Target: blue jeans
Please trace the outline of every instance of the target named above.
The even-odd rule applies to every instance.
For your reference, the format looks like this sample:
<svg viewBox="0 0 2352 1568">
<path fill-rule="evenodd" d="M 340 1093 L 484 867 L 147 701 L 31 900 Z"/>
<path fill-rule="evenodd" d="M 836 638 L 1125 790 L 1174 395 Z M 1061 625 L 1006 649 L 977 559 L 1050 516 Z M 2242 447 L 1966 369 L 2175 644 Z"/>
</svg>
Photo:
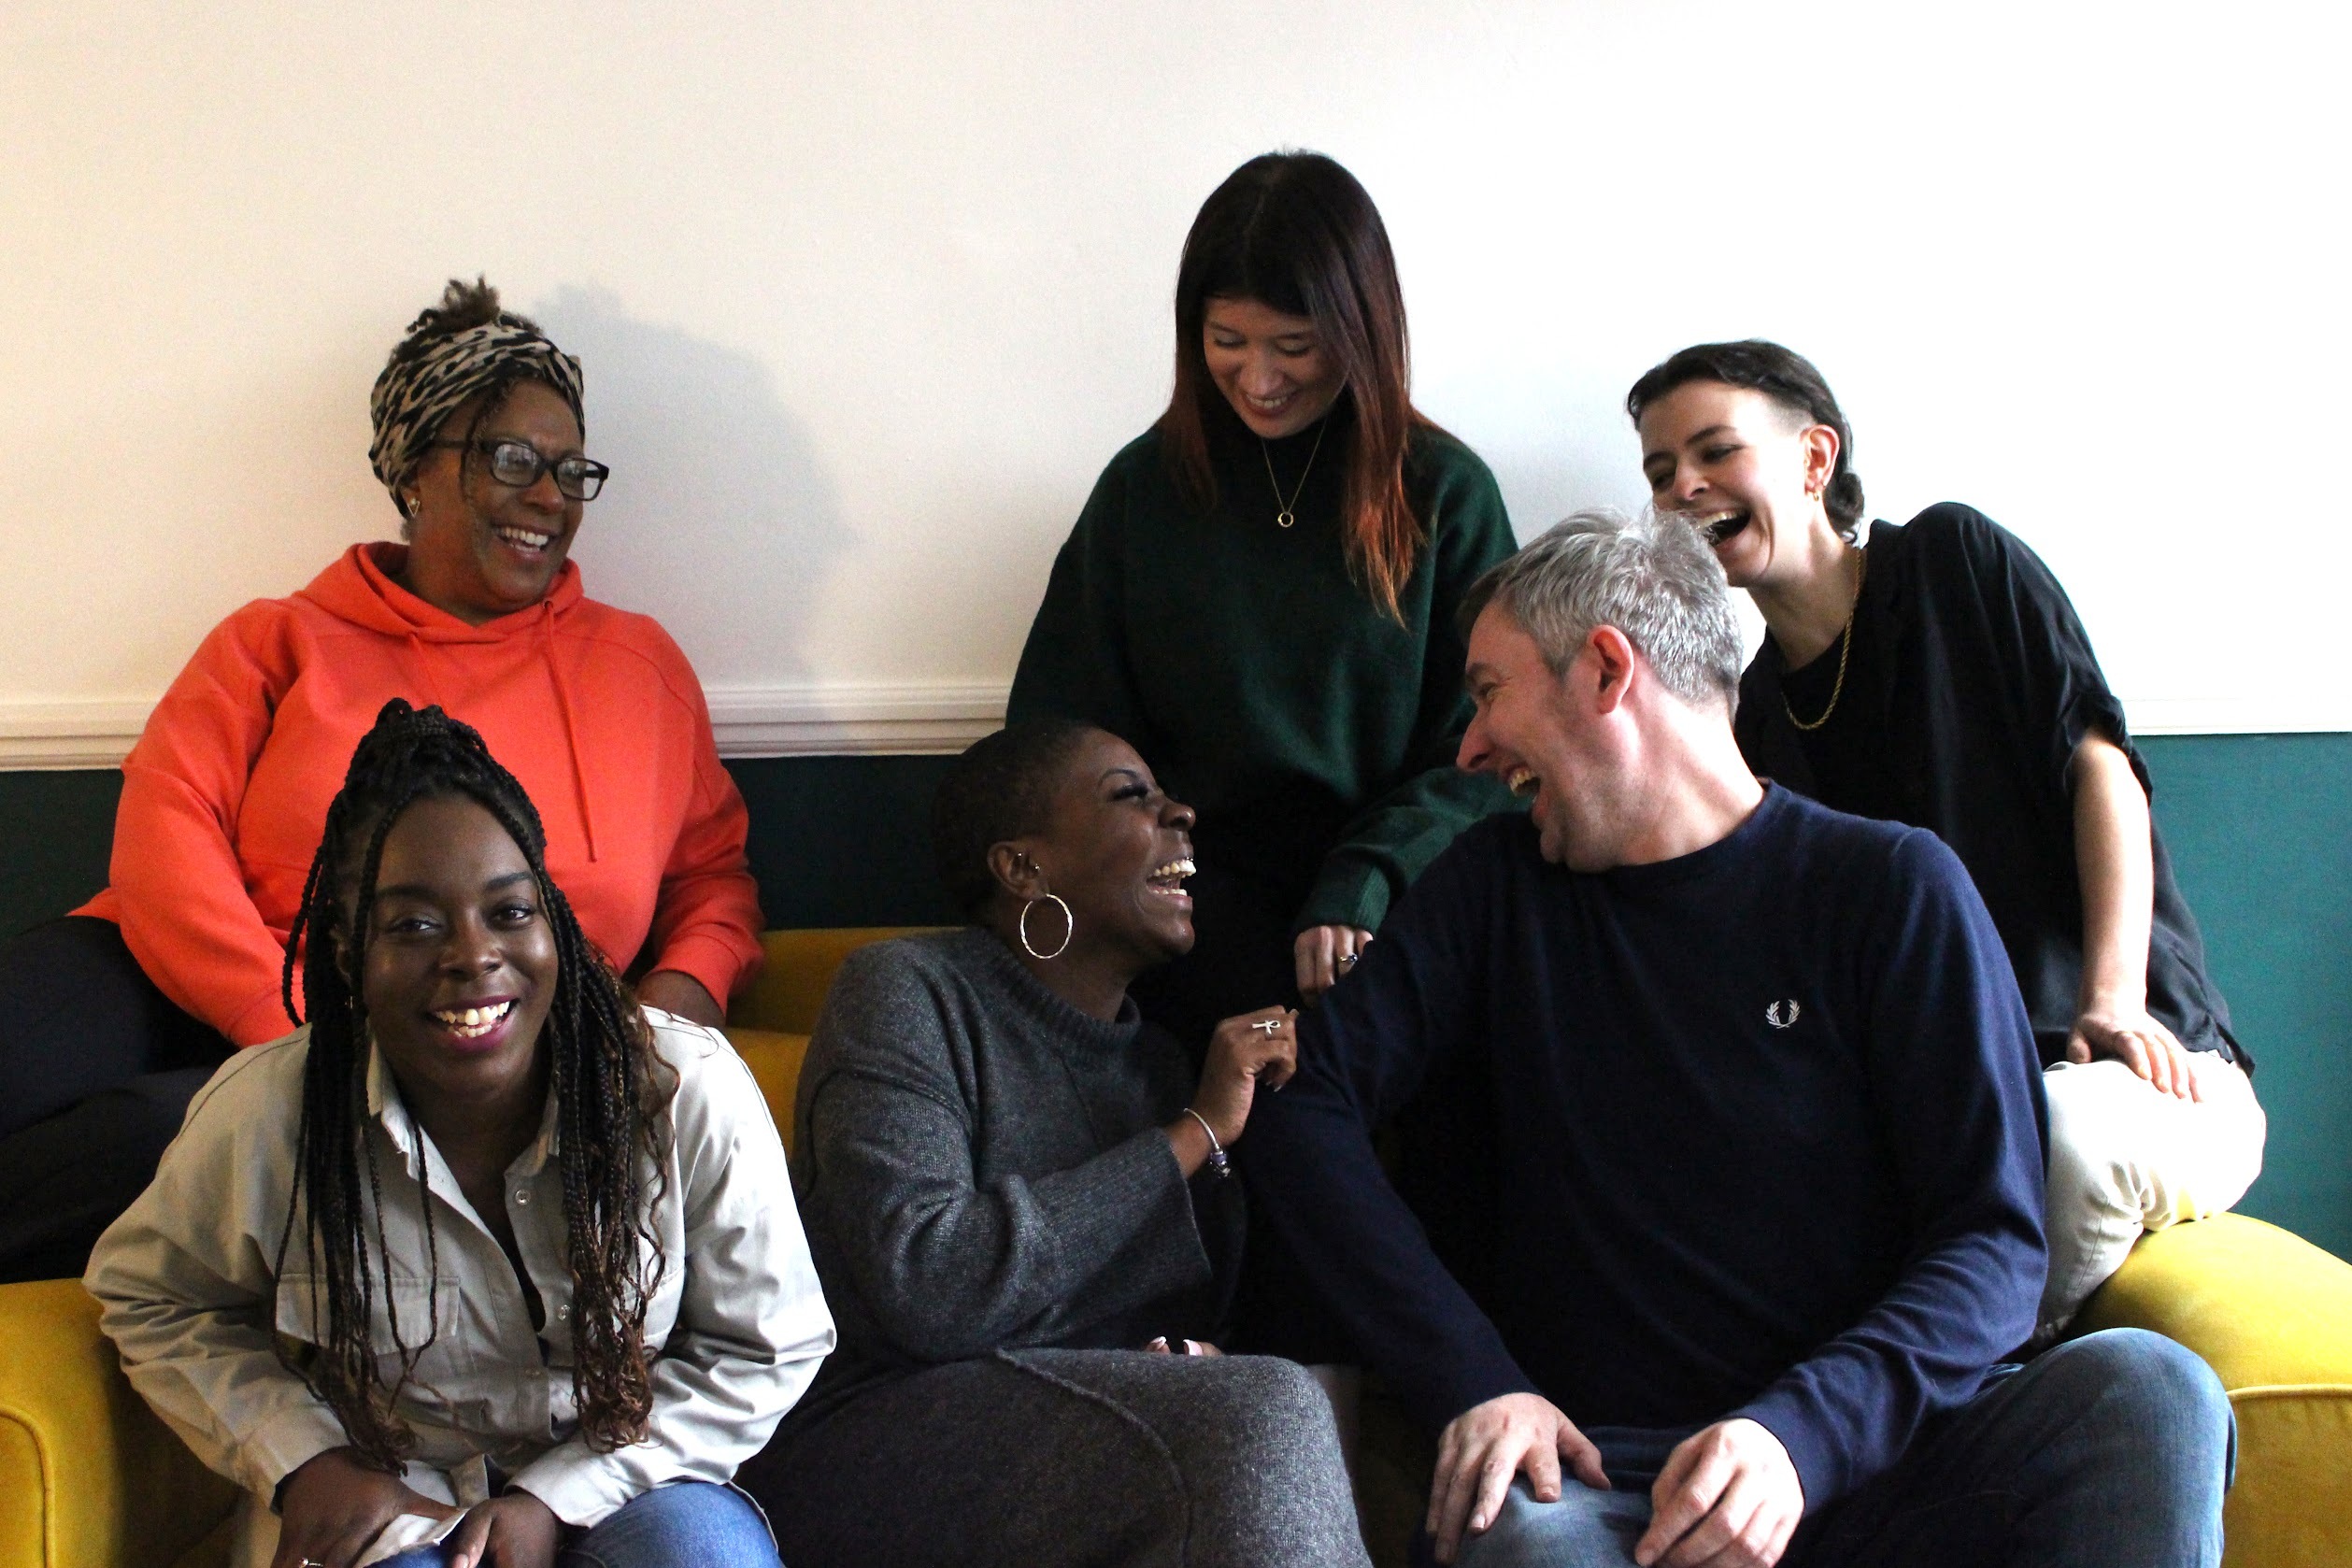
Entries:
<svg viewBox="0 0 2352 1568">
<path fill-rule="evenodd" d="M 2112 1330 L 2066 1343 L 1994 1381 L 1920 1437 L 1894 1468 L 1830 1507 L 1810 1511 L 1782 1561 L 1790 1568 L 1878 1568 L 1896 1564 L 1959 1568 L 2101 1568 L 2120 1564 L 2211 1568 L 2221 1561 L 2221 1504 L 2234 1466 L 2235 1424 L 2218 1380 L 2198 1357 L 2168 1339 L 2142 1330 Z M 1561 1502 L 1542 1504 L 1518 1481 L 1493 1527 L 1465 1543 L 1457 1560 L 1461 1568 L 1632 1568 L 1633 1547 L 1650 1519 L 1649 1486 L 1688 1430 L 1668 1432 L 1590 1429 L 1616 1491 L 1593 1491 L 1564 1476 Z"/>
<path fill-rule="evenodd" d="M 778 1559 L 765 1521 L 748 1499 L 728 1487 L 707 1482 L 679 1482 L 644 1493 L 558 1551 L 558 1568 L 777 1568 Z M 440 1546 L 417 1548 L 385 1561 L 384 1568 L 447 1568 L 448 1555 Z"/>
</svg>

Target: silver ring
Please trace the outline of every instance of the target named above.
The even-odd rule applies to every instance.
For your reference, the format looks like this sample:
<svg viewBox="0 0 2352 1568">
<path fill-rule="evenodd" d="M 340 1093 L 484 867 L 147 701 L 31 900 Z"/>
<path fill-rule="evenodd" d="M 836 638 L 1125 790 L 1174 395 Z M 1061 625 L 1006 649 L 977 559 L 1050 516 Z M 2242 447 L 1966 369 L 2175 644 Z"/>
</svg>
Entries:
<svg viewBox="0 0 2352 1568">
<path fill-rule="evenodd" d="M 1336 967 L 1343 971 L 1349 969 L 1356 963 L 1361 956 L 1359 952 L 1349 952 L 1339 956 Z"/>
<path fill-rule="evenodd" d="M 1260 1020 L 1248 1027 L 1254 1030 L 1262 1031 L 1271 1038 L 1280 1032 L 1283 1020 L 1276 1019 Z"/>
</svg>

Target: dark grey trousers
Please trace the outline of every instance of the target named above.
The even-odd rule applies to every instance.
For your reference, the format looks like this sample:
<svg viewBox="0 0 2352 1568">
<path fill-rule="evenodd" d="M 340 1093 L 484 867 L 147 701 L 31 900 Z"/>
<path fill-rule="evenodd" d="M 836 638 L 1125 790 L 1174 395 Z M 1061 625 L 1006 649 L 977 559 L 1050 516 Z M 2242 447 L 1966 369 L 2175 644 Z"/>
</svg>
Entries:
<svg viewBox="0 0 2352 1568">
<path fill-rule="evenodd" d="M 1012 1352 L 930 1368 L 863 1394 L 805 1431 L 791 1430 L 740 1471 L 737 1481 L 763 1504 L 791 1568 L 884 1568 L 896 1564 L 964 1564 L 1028 1568 L 1318 1568 L 1367 1565 L 1328 1400 L 1298 1363 L 1262 1357 L 1191 1358 L 1123 1351 L 1047 1349 Z"/>
</svg>

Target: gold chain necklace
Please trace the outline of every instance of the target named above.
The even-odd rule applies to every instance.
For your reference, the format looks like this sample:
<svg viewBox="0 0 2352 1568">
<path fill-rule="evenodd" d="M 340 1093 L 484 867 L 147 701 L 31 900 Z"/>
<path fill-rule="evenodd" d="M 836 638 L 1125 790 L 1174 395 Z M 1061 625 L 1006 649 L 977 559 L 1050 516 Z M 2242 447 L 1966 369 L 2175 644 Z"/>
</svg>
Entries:
<svg viewBox="0 0 2352 1568">
<path fill-rule="evenodd" d="M 1328 417 L 1319 426 L 1316 441 L 1310 450 L 1310 457 L 1289 501 L 1285 502 L 1271 463 L 1270 448 L 1264 437 L 1261 438 L 1262 453 L 1278 507 L 1276 520 L 1278 527 L 1290 530 L 1296 522 L 1294 508 L 1296 502 L 1303 493 L 1304 488 L 1319 450 L 1320 444 L 1329 423 Z"/>
<path fill-rule="evenodd" d="M 1785 687 L 1782 694 L 1784 709 L 1793 726 L 1802 733 L 1813 733 L 1826 724 L 1835 710 L 1841 696 L 1851 649 L 1853 627 L 1867 569 L 1867 556 L 1865 551 L 1859 556 L 1856 585 L 1849 605 L 1848 616 L 1840 635 L 1840 656 L 1832 693 L 1827 705 L 1817 718 L 1809 722 L 1798 719 L 1788 700 Z"/>
</svg>

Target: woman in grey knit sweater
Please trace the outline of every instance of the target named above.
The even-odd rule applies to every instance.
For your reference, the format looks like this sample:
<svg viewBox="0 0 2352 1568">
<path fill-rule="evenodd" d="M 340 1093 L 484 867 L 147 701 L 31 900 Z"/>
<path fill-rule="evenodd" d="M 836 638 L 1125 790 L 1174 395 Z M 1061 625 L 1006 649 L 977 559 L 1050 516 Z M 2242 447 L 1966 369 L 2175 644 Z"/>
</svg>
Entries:
<svg viewBox="0 0 2352 1568">
<path fill-rule="evenodd" d="M 1296 1061 L 1290 1015 L 1277 1006 L 1220 1024 L 1196 1083 L 1175 1039 L 1139 1019 L 1127 983 L 1191 947 L 1190 809 L 1164 797 L 1133 750 L 1102 730 L 1050 720 L 1002 731 L 967 750 L 941 789 L 933 826 L 943 877 L 976 925 L 953 933 L 886 942 L 853 954 L 835 979 L 801 1076 L 795 1116 L 794 1190 L 841 1341 L 788 1424 L 738 1477 L 767 1507 L 792 1568 L 903 1564 L 1364 1564 L 1330 1405 L 1314 1378 L 1293 1362 L 1215 1351 L 1241 1244 L 1241 1193 L 1223 1176 L 1259 1086 L 1278 1089 Z"/>
</svg>

